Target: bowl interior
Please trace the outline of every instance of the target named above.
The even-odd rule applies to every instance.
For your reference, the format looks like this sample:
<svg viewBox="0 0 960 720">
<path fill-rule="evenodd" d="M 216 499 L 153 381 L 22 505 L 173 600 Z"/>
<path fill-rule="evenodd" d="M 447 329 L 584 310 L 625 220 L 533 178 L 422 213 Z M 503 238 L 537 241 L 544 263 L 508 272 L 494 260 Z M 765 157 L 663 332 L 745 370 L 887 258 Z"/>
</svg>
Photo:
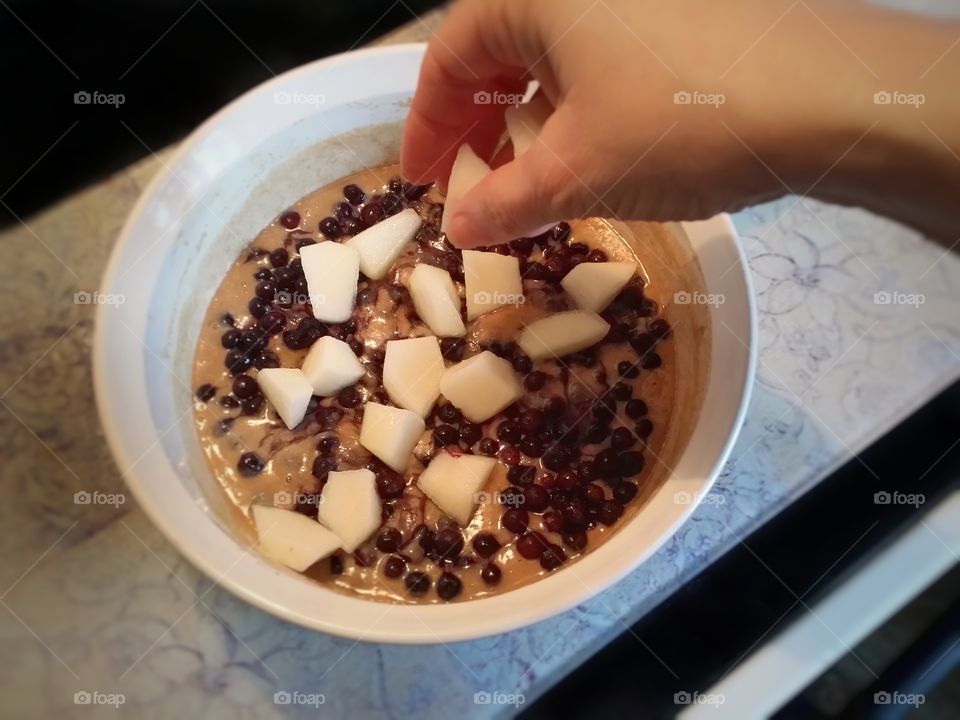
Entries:
<svg viewBox="0 0 960 720">
<path fill-rule="evenodd" d="M 199 128 L 170 161 L 135 207 L 113 253 L 101 291 L 125 295 L 124 304 L 99 308 L 94 354 L 97 399 L 106 434 L 130 488 L 146 512 L 183 554 L 218 582 L 259 607 L 304 626 L 358 639 L 419 643 L 468 639 L 510 630 L 567 609 L 623 576 L 655 550 L 693 510 L 696 502 L 676 503 L 678 491 L 696 499 L 706 493 L 726 457 L 743 416 L 753 370 L 754 321 L 748 283 L 731 223 L 724 217 L 684 225 L 689 260 L 703 275 L 703 290 L 725 298 L 722 304 L 679 310 L 697 313 L 708 331 L 701 340 L 712 345 L 697 399 L 700 413 L 667 479 L 636 516 L 603 545 L 566 570 L 508 594 L 444 606 L 388 606 L 338 594 L 261 559 L 236 533 L 230 509 L 210 478 L 193 430 L 191 368 L 200 323 L 214 290 L 243 247 L 289 202 L 348 173 L 396 160 L 400 128 L 413 91 L 423 47 L 416 45 L 364 51 L 322 60 L 279 77 L 243 96 Z"/>
</svg>

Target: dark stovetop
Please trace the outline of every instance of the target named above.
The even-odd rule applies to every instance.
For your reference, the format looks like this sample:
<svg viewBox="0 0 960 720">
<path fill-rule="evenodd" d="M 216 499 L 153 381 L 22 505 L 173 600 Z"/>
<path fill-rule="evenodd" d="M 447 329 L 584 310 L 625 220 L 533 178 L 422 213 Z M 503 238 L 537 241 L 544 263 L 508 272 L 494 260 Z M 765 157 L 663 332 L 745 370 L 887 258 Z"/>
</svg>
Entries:
<svg viewBox="0 0 960 720">
<path fill-rule="evenodd" d="M 925 495 L 928 508 L 957 485 L 960 474 L 960 449 L 955 428 L 960 427 L 960 381 L 940 394 L 861 454 L 864 463 L 854 458 L 704 571 L 529 706 L 519 716 L 526 719 L 565 717 L 613 718 L 630 717 L 672 717 L 682 708 L 673 701 L 675 692 L 704 692 L 729 671 L 764 635 L 789 622 L 843 581 L 846 576 L 919 519 L 921 511 L 910 505 L 876 504 L 873 497 L 878 487 L 894 487 Z M 878 471 L 880 483 L 865 469 L 864 464 Z M 853 549 L 837 561 L 839 547 Z M 949 615 L 956 619 L 958 606 L 955 601 Z M 804 717 L 827 717 L 806 712 Z M 656 648 L 656 658 L 647 648 Z"/>
</svg>

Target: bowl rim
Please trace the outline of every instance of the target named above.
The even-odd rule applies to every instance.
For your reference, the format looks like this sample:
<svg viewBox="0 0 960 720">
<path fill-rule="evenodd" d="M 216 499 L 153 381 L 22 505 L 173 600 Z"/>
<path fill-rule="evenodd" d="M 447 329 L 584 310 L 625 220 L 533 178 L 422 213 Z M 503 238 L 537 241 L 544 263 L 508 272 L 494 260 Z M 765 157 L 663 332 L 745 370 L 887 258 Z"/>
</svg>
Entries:
<svg viewBox="0 0 960 720">
<path fill-rule="evenodd" d="M 150 496 L 148 484 L 132 469 L 143 457 L 134 458 L 122 439 L 120 428 L 126 419 L 111 404 L 112 391 L 108 378 L 107 327 L 111 319 L 106 305 L 100 305 L 96 312 L 92 354 L 92 370 L 96 404 L 106 441 L 135 501 L 168 541 L 195 567 L 215 583 L 263 611 L 306 628 L 359 641 L 420 645 L 476 639 L 506 632 L 547 619 L 589 600 L 637 568 L 664 544 L 693 513 L 700 501 L 688 504 L 645 550 L 607 570 L 595 585 L 563 594 L 549 594 L 547 603 L 525 608 L 514 607 L 510 616 L 500 616 L 495 622 L 474 611 L 477 623 L 454 627 L 427 627 L 384 630 L 366 625 L 361 631 L 356 624 L 334 622 L 290 608 L 264 590 L 250 586 L 224 572 L 208 550 L 184 539 L 178 531 L 178 520 L 162 510 Z M 174 174 L 174 169 L 228 116 L 241 110 L 253 98 L 340 63 L 392 57 L 399 53 L 424 53 L 425 43 L 409 43 L 354 50 L 323 58 L 280 74 L 250 89 L 212 115 L 185 138 L 144 189 L 129 214 L 112 250 L 100 284 L 106 293 L 114 284 L 121 257 L 144 210 L 156 199 L 158 189 Z M 757 362 L 757 316 L 752 284 L 744 252 L 730 217 L 724 213 L 705 221 L 682 224 L 688 233 L 708 233 L 726 240 L 736 262 L 727 273 L 741 285 L 746 309 L 746 338 L 739 338 L 746 352 L 740 382 L 734 385 L 740 401 L 726 424 L 722 447 L 699 486 L 701 499 L 709 491 L 726 462 L 744 420 L 750 398 Z M 489 606 L 498 598 L 516 597 L 565 574 L 559 573 L 502 594 L 449 605 L 391 605 L 348 596 L 352 602 L 380 608 L 408 609 L 424 623 L 422 616 L 449 625 L 443 614 L 453 608 Z M 578 567 L 610 545 L 615 537 L 576 563 Z M 250 549 L 230 538 L 238 553 L 250 555 Z M 192 508 L 204 514 L 211 527 L 225 533 L 201 508 Z M 288 573 L 274 567 L 276 578 Z"/>
</svg>

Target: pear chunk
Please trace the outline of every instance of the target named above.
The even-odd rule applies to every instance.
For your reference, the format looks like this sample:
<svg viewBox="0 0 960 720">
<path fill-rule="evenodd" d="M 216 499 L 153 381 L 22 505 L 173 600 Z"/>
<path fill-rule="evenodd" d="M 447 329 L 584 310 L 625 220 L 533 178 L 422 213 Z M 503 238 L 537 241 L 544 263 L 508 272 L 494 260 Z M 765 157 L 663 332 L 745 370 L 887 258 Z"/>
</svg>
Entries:
<svg viewBox="0 0 960 720">
<path fill-rule="evenodd" d="M 578 308 L 596 313 L 602 312 L 632 278 L 636 270 L 636 264 L 629 262 L 613 262 L 591 263 L 578 264 L 561 280 L 561 285 L 574 301 Z"/>
<path fill-rule="evenodd" d="M 302 421 L 307 409 L 308 404 L 313 393 L 313 387 L 305 375 L 300 369 L 292 368 L 263 368 L 258 373 L 256 379 L 264 395 L 274 408 L 287 427 L 292 430 Z"/>
<path fill-rule="evenodd" d="M 324 322 L 339 323 L 349 321 L 354 309 L 360 265 L 359 254 L 354 248 L 332 241 L 325 241 L 316 244 L 303 247 L 300 252 L 301 263 L 307 283 L 309 296 L 315 317 Z"/>
<path fill-rule="evenodd" d="M 441 232 L 448 233 L 449 220 L 452 216 L 460 199 L 476 184 L 491 172 L 490 166 L 476 155 L 469 144 L 462 144 L 459 149 L 451 170 L 441 221 Z M 456 242 L 452 238 L 450 242 Z"/>
<path fill-rule="evenodd" d="M 279 508 L 253 504 L 251 510 L 258 534 L 258 546 L 263 555 L 296 571 L 302 572 L 318 561 L 330 555 L 341 546 L 341 539 L 318 522 L 298 512 Z"/>
<path fill-rule="evenodd" d="M 442 337 L 460 337 L 466 333 L 460 309 L 461 303 L 458 291 L 449 273 L 441 268 L 425 264 L 418 264 L 411 273 L 408 280 L 408 287 L 416 312 L 435 335 Z"/>
<path fill-rule="evenodd" d="M 381 503 L 376 490 L 374 474 L 369 469 L 346 471 L 331 471 L 323 488 L 318 506 L 318 520 L 340 539 L 342 548 L 347 552 L 352 552 L 369 537 L 380 526 L 382 519 Z"/>
<path fill-rule="evenodd" d="M 504 256 L 496 253 L 471 250 L 463 250 L 463 261 L 466 293 L 467 319 L 471 320 L 500 307 L 508 305 L 520 305 L 525 301 L 518 258 L 513 256 Z"/>
<path fill-rule="evenodd" d="M 594 312 L 576 310 L 556 313 L 532 322 L 524 328 L 517 341 L 520 348 L 534 361 L 550 357 L 562 357 L 594 345 L 604 338 L 609 330 L 609 324 Z"/>
<path fill-rule="evenodd" d="M 396 214 L 386 218 L 357 234 L 342 244 L 356 250 L 359 256 L 359 270 L 370 279 L 382 279 L 406 246 L 416 235 L 422 223 L 420 216 L 413 208 L 407 208 Z"/>
<path fill-rule="evenodd" d="M 508 406 L 522 395 L 522 389 L 510 363 L 489 351 L 484 351 L 447 369 L 440 381 L 440 390 L 444 397 L 460 410 L 467 419 L 475 423 L 483 422 Z"/>
<path fill-rule="evenodd" d="M 367 401 L 364 409 L 359 438 L 360 444 L 394 470 L 401 473 L 405 471 L 412 452 L 425 428 L 424 419 L 413 411 L 393 407 Z"/>
<path fill-rule="evenodd" d="M 355 383 L 364 375 L 365 371 L 359 360 L 346 342 L 330 336 L 324 336 L 315 342 L 310 348 L 303 362 L 301 369 L 313 388 L 313 394 L 322 397 L 328 397 Z"/>
<path fill-rule="evenodd" d="M 515 107 L 508 108 L 505 112 L 506 127 L 513 146 L 515 158 L 524 154 L 535 141 L 547 120 L 554 110 L 542 92 L 538 93 L 528 102 Z"/>
<path fill-rule="evenodd" d="M 440 380 L 446 369 L 438 341 L 435 336 L 388 341 L 386 345 L 383 369 L 383 385 L 391 400 L 401 407 L 414 412 L 425 418 L 429 413 L 440 393 Z"/>
<path fill-rule="evenodd" d="M 479 493 L 497 463 L 497 459 L 476 455 L 462 455 L 455 457 L 446 452 L 441 452 L 436 455 L 418 479 L 418 486 L 440 510 L 457 521 L 461 527 L 467 526 L 479 500 Z"/>
</svg>

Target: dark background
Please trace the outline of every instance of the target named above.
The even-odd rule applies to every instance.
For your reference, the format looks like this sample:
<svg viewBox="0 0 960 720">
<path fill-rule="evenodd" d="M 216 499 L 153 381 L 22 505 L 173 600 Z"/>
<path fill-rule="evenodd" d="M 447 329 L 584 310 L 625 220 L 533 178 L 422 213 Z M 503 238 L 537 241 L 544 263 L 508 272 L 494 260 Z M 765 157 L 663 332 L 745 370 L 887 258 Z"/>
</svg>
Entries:
<svg viewBox="0 0 960 720">
<path fill-rule="evenodd" d="M 440 4 L 439 0 L 260 0 L 155 0 L 90 2 L 35 0 L 0 0 L 0 66 L 3 78 L 0 118 L 0 226 L 16 221 L 182 137 L 219 108 L 248 89 L 288 69 L 323 56 L 360 46 Z M 126 101 L 120 106 L 74 104 L 75 92 L 123 93 Z"/>
</svg>

